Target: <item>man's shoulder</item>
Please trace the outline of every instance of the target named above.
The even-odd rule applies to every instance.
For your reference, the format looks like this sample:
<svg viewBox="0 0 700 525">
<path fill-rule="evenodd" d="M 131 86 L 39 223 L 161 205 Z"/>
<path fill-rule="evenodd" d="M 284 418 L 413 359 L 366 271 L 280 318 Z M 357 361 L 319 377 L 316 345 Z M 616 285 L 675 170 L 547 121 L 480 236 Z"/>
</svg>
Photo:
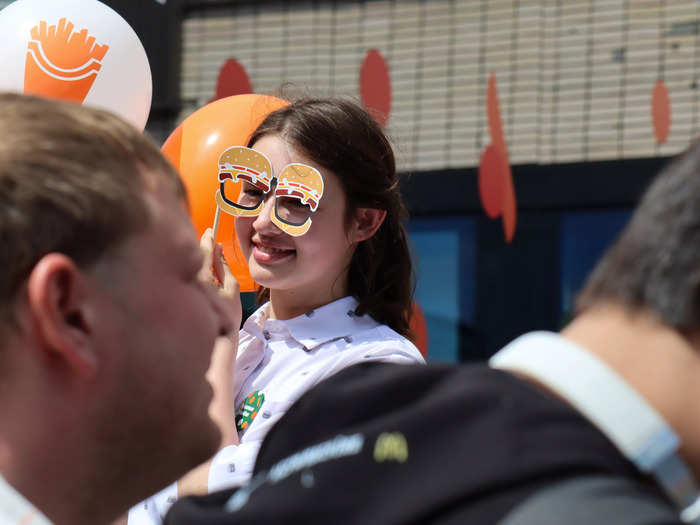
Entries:
<svg viewBox="0 0 700 525">
<path fill-rule="evenodd" d="M 393 421 L 407 432 L 414 432 L 421 442 L 439 439 L 450 433 L 459 434 L 468 432 L 472 437 L 487 440 L 490 447 L 494 445 L 493 435 L 509 441 L 519 439 L 513 431 L 526 436 L 537 435 L 542 436 L 556 430 L 576 432 L 583 430 L 597 436 L 599 432 L 569 406 L 545 393 L 530 383 L 504 371 L 494 370 L 483 364 L 457 366 L 434 364 L 418 367 L 376 362 L 368 362 L 349 367 L 317 385 L 299 399 L 278 424 L 275 433 L 284 434 L 287 426 L 293 426 L 315 418 L 314 414 L 324 414 L 323 419 L 316 422 L 307 435 L 303 432 L 296 432 L 294 441 L 299 447 L 342 432 L 349 426 L 376 424 L 385 419 Z M 353 406 L 352 411 L 337 411 L 338 406 Z M 293 448 L 288 440 L 279 443 L 286 450 Z M 540 417 L 540 425 L 531 425 L 532 421 Z"/>
<path fill-rule="evenodd" d="M 525 494 L 536 487 L 532 480 L 555 479 L 581 471 L 633 473 L 634 469 L 592 425 L 569 406 L 513 375 L 481 365 L 460 366 L 434 365 L 415 367 L 378 363 L 370 363 L 349 368 L 311 390 L 292 406 L 268 435 L 258 457 L 256 472 L 271 471 L 296 454 L 322 443 L 331 450 L 337 436 L 355 436 L 353 444 L 362 443 L 356 454 L 330 457 L 311 466 L 317 480 L 313 492 L 321 499 L 344 506 L 343 496 L 330 483 L 326 486 L 319 480 L 336 478 L 371 500 L 373 494 L 366 480 L 373 479 L 382 486 L 390 486 L 405 499 L 420 495 L 420 506 L 412 512 L 440 509 L 446 494 L 460 493 L 465 502 L 483 493 L 485 487 L 510 487 Z M 400 522 L 400 516 L 381 515 L 377 521 Z M 298 490 L 292 481 L 286 490 Z M 352 410 L 337 409 L 352 406 Z"/>
</svg>

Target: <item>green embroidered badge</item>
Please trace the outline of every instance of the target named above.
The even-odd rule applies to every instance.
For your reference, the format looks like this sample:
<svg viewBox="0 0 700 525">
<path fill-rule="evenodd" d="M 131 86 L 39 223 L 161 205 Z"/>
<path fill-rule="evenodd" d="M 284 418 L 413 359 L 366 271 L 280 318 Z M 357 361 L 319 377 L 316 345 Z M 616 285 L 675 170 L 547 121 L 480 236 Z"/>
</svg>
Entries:
<svg viewBox="0 0 700 525">
<path fill-rule="evenodd" d="M 265 397 L 263 392 L 258 391 L 254 391 L 246 398 L 237 411 L 235 419 L 236 427 L 239 432 L 241 432 L 248 428 L 257 415 L 260 408 L 264 402 Z"/>
</svg>

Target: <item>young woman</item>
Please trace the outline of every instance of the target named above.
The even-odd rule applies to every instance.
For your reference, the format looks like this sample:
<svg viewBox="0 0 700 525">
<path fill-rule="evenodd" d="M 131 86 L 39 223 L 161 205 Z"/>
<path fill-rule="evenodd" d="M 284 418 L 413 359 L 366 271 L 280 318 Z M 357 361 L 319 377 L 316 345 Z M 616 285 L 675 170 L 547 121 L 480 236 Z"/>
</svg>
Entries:
<svg viewBox="0 0 700 525">
<path fill-rule="evenodd" d="M 246 320 L 240 333 L 233 375 L 228 368 L 230 359 L 221 358 L 218 391 L 233 391 L 233 401 L 219 405 L 236 411 L 234 415 L 218 417 L 223 426 L 225 445 L 206 468 L 208 490 L 243 484 L 249 479 L 257 452 L 266 433 L 296 399 L 318 382 L 351 365 L 372 360 L 399 363 L 424 363 L 420 353 L 408 339 L 412 293 L 412 269 L 406 234 L 401 222 L 405 217 L 392 148 L 382 130 L 365 110 L 350 101 L 339 99 L 314 99 L 298 101 L 269 115 L 250 138 L 249 147 L 266 158 L 274 177 L 266 187 L 257 176 L 244 183 L 239 196 L 225 199 L 236 214 L 236 231 L 242 254 L 246 258 L 252 278 L 261 285 L 259 296 L 262 306 Z M 174 487 L 149 501 L 152 510 L 162 511 L 177 493 Z M 202 244 L 216 262 L 222 254 L 207 231 Z M 219 261 L 214 267 L 219 281 L 230 282 L 221 272 L 224 267 Z M 180 495 L 193 489 L 191 484 L 181 483 Z M 132 511 L 129 524 L 153 522 L 136 520 Z M 299 181 L 305 190 L 294 196 Z M 233 377 L 232 386 L 226 386 L 224 377 Z"/>
</svg>

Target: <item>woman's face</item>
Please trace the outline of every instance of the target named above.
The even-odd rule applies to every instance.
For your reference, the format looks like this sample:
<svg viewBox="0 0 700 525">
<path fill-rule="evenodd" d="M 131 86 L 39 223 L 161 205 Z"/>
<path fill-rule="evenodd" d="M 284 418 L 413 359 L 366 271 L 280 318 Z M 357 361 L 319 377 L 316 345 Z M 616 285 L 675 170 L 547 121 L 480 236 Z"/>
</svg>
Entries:
<svg viewBox="0 0 700 525">
<path fill-rule="evenodd" d="M 346 198 L 337 176 L 297 152 L 280 135 L 265 135 L 253 144 L 252 148 L 266 155 L 270 161 L 275 175 L 292 162 L 307 164 L 319 170 L 323 177 L 324 185 L 323 195 L 313 216 L 310 229 L 303 235 L 296 237 L 286 234 L 270 221 L 270 215 L 274 210 L 274 188 L 267 194 L 262 211 L 257 217 L 240 217 L 236 219 L 236 231 L 241 249 L 248 264 L 251 276 L 258 283 L 274 292 L 279 291 L 294 292 L 299 299 L 306 299 L 311 307 L 319 306 L 347 294 L 347 272 L 354 249 L 354 244 L 346 233 L 345 222 Z"/>
</svg>

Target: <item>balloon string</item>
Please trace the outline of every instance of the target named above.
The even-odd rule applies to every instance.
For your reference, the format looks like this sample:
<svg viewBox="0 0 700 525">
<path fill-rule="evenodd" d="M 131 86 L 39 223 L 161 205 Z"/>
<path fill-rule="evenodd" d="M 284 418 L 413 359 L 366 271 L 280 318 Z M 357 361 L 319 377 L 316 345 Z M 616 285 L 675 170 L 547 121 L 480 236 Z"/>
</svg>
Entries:
<svg viewBox="0 0 700 525">
<path fill-rule="evenodd" d="M 219 224 L 221 210 L 219 206 L 217 205 L 214 219 L 213 230 L 213 238 L 216 243 L 216 241 Z"/>
</svg>

